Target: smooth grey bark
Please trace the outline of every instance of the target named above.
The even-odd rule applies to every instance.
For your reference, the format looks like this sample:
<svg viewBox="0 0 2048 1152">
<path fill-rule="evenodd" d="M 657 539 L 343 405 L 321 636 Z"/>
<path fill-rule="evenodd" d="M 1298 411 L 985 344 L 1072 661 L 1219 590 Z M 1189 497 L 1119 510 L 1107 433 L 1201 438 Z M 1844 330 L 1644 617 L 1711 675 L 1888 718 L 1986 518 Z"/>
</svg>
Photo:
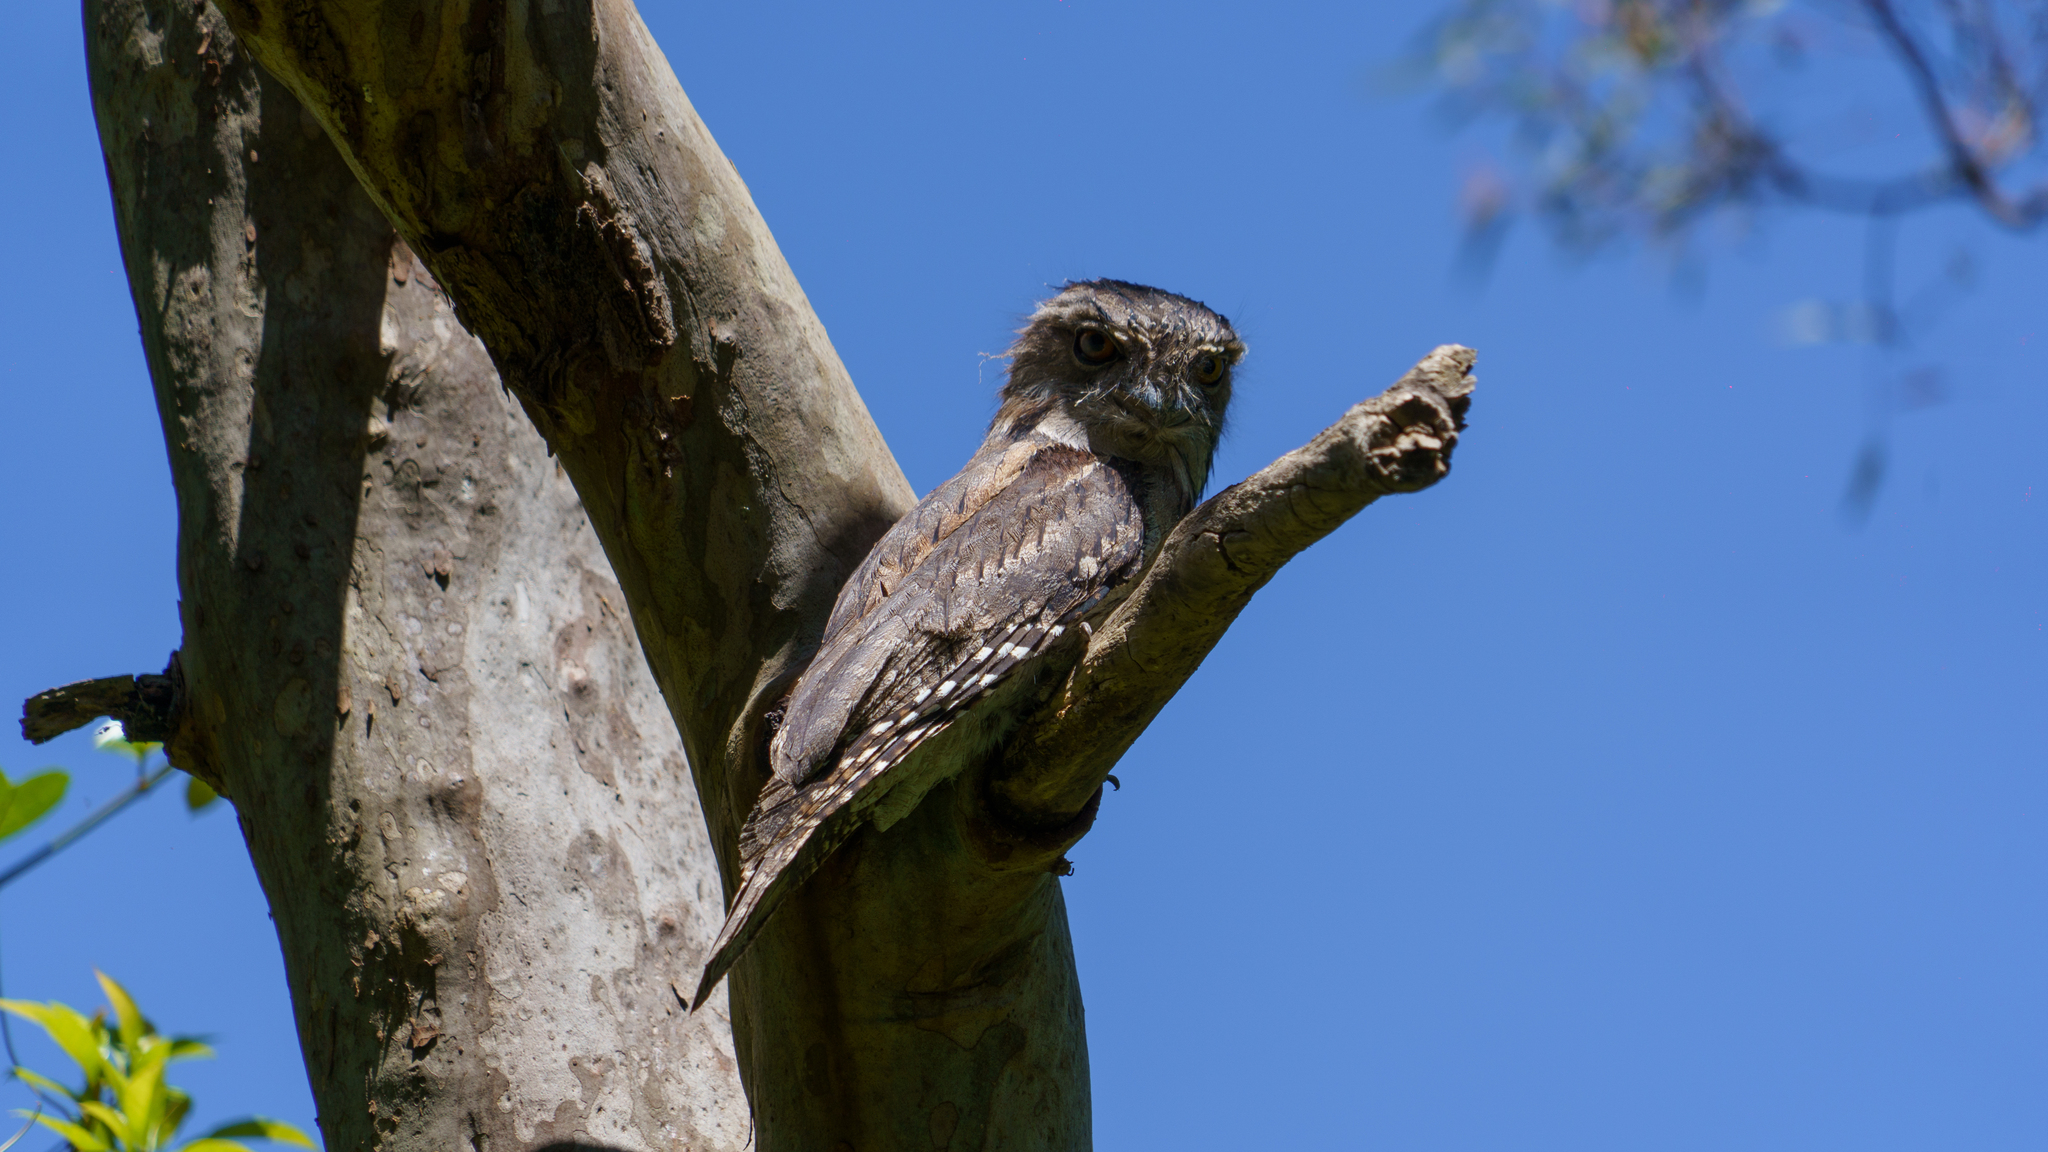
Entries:
<svg viewBox="0 0 2048 1152">
<path fill-rule="evenodd" d="M 615 700 L 626 670 L 578 655 L 573 622 L 609 639 L 629 616 L 685 749 L 722 876 L 735 877 L 737 831 L 763 781 L 764 717 L 808 659 L 838 586 L 912 496 L 748 196 L 625 0 L 223 0 L 239 40 L 294 94 L 452 301 L 573 481 L 618 579 L 623 605 L 590 590 L 595 565 L 507 524 L 505 492 L 547 479 L 512 467 L 488 497 L 462 498 L 507 430 L 502 411 L 408 402 L 366 350 L 327 364 L 335 390 L 294 406 L 309 371 L 267 333 L 246 400 L 188 382 L 219 342 L 194 338 L 256 294 L 230 276 L 234 225 L 213 224 L 205 252 L 159 260 L 136 235 L 151 220 L 160 246 L 223 176 L 150 188 L 147 90 L 100 109 L 132 272 L 178 475 L 186 588 L 186 660 L 136 688 L 139 709 L 168 694 L 173 756 L 235 796 L 278 914 L 331 1147 L 428 1147 L 577 1140 L 629 1147 L 731 1145 L 729 1080 L 676 1085 L 686 1041 L 714 1065 L 716 1041 L 677 1024 L 651 989 L 692 980 L 723 903 L 713 888 L 682 896 L 698 813 L 646 759 L 655 739 L 633 705 L 578 712 L 585 691 Z M 733 1043 L 760 1149 L 1082 1149 L 1090 1143 L 1086 1037 L 1057 872 L 1093 817 L 1103 776 L 1280 564 L 1380 495 L 1427 486 L 1446 472 L 1469 391 L 1470 352 L 1448 347 L 1309 445 L 1199 508 L 1067 679 L 1046 683 L 1012 742 L 884 834 L 860 832 L 784 907 L 730 980 Z M 335 315 L 377 313 L 356 277 L 377 252 L 308 249 L 292 228 L 364 210 L 290 197 L 292 219 L 272 220 L 252 194 L 262 292 Z M 486 754 L 541 755 L 541 739 L 496 732 L 496 722 L 561 705 L 577 753 L 635 751 L 594 792 L 556 743 L 561 790 L 494 791 Z M 610 947 L 602 962 L 551 956 L 547 982 L 454 946 L 497 939 L 524 965 L 561 941 Z M 346 437 L 368 454 L 362 490 L 305 471 Z M 358 516 L 414 534 L 367 550 L 330 537 Z M 549 645 L 519 649 L 536 597 L 549 598 Z M 470 1036 L 505 1039 L 480 1065 L 441 1062 Z M 426 344 L 432 323 L 386 303 L 398 333 Z M 240 172 L 236 139 L 221 146 L 221 173 Z M 477 1118 L 494 1108 L 515 1116 L 486 1132 Z M 638 901 L 606 895 L 628 873 Z M 559 851 L 514 843 L 561 834 Z"/>
<path fill-rule="evenodd" d="M 177 490 L 184 640 L 170 677 L 183 698 L 167 733 L 172 760 L 231 797 L 276 921 L 327 1147 L 516 1148 L 567 1141 L 639 1148 L 742 1149 L 751 1129 L 722 1013 L 683 1014 L 669 980 L 704 949 L 719 924 L 717 867 L 676 734 L 625 619 L 627 607 L 572 488 L 432 279 L 392 231 L 314 121 L 284 88 L 261 75 L 212 9 L 132 0 L 86 0 L 85 21 L 94 103 Z"/>
</svg>

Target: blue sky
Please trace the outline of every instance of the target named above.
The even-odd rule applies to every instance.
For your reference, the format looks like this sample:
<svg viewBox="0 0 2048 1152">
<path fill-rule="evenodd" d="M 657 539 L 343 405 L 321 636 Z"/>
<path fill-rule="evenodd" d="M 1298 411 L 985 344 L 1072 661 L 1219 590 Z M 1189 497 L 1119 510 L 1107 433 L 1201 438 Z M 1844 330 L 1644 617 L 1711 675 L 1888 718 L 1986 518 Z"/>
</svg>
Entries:
<svg viewBox="0 0 2048 1152">
<path fill-rule="evenodd" d="M 1375 506 L 1278 576 L 1130 755 L 1067 884 L 1090 1027 L 1098 1148 L 2038 1150 L 2048 1138 L 2048 706 L 2042 241 L 2000 236 L 1959 210 L 1916 219 L 1903 234 L 1901 279 L 1927 281 L 1960 245 L 1976 255 L 1977 286 L 1902 355 L 1843 345 L 1783 348 L 1773 332 L 1788 305 L 1855 293 L 1862 231 L 1844 220 L 1787 215 L 1720 249 L 1699 289 L 1680 291 L 1655 253 L 1568 261 L 1529 227 L 1512 232 L 1483 292 L 1456 284 L 1456 187 L 1485 138 L 1447 137 L 1420 102 L 1376 96 L 1366 78 L 1411 36 L 1422 6 L 1013 0 L 983 5 L 647 4 L 644 11 L 695 104 L 746 180 L 915 487 L 941 482 L 979 441 L 1010 329 L 1061 280 L 1106 275 L 1160 284 L 1228 312 L 1249 344 L 1217 477 L 1233 481 L 1303 440 L 1442 341 L 1476 346 L 1481 384 L 1454 474 L 1436 490 Z M 22 5 L 0 50 L 1 143 L 0 370 L 15 430 L 0 465 L 12 560 L 0 573 L 0 701 L 87 676 L 156 669 L 176 643 L 173 504 L 90 118 L 75 8 Z M 184 1074 L 205 1123 L 254 1110 L 312 1122 L 271 925 L 229 812 L 190 816 L 163 794 L 0 896 L 0 946 L 8 995 L 97 1005 L 93 964 L 121 978 L 166 1029 L 211 1033 L 221 1056 Z M 0 766 L 74 770 L 73 814 L 116 790 L 128 770 L 75 736 L 36 750 L 0 731 Z M 1891 455 L 1884 491 L 1860 527 L 1839 506 L 1858 447 L 1881 431 Z M 1938 366 L 1947 400 L 1907 410 L 1881 399 L 1901 371 Z"/>
</svg>

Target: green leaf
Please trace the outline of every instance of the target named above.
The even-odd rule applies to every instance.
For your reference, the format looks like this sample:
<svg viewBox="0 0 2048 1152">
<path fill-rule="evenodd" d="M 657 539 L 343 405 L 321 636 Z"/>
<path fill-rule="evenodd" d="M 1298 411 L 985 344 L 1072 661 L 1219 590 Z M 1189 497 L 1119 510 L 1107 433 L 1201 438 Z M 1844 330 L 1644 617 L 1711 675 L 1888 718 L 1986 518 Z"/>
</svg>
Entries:
<svg viewBox="0 0 2048 1152">
<path fill-rule="evenodd" d="M 4 786 L 4 791 L 0 791 L 0 840 L 14 835 L 45 815 L 63 799 L 68 787 L 68 775 L 61 771 L 49 770 L 10 785 L 0 775 L 0 786 Z"/>
<path fill-rule="evenodd" d="M 170 1042 L 168 1060 L 176 1060 L 194 1058 L 212 1058 L 216 1053 L 206 1044 L 190 1037 L 175 1037 Z"/>
<path fill-rule="evenodd" d="M 120 1091 L 121 1110 L 127 1119 L 126 1139 L 131 1148 L 142 1149 L 150 1146 L 150 1133 L 163 1108 L 163 1067 L 168 1054 L 167 1049 L 160 1047 L 143 1055 L 129 1082 Z"/>
<path fill-rule="evenodd" d="M 163 1114 L 152 1136 L 152 1142 L 160 1146 L 167 1143 L 181 1125 L 189 1110 L 191 1102 L 189 1095 L 175 1088 L 171 1088 L 167 1090 L 167 1103 Z"/>
<path fill-rule="evenodd" d="M 208 1133 L 208 1137 L 224 1137 L 233 1136 L 256 1137 L 297 1145 L 309 1149 L 315 1149 L 316 1145 L 303 1131 L 285 1122 L 262 1117 L 252 1117 L 247 1119 L 224 1125 Z"/>
<path fill-rule="evenodd" d="M 114 1109 L 98 1101 L 87 1100 L 80 1102 L 79 1106 L 82 1113 L 104 1126 L 110 1133 L 118 1134 L 127 1130 L 129 1126 L 127 1119 Z"/>
<path fill-rule="evenodd" d="M 98 1075 L 100 1081 L 118 1095 L 128 1087 L 129 1079 L 126 1073 L 112 1060 L 103 1060 Z M 93 1088 L 91 1094 L 96 1095 L 97 1089 Z M 93 1086 L 89 1080 L 89 1088 Z"/>
<path fill-rule="evenodd" d="M 79 1116 L 58 1119 L 30 1118 L 63 1136 L 77 1152 L 168 1152 L 192 1105 L 188 1094 L 165 1082 L 165 1068 L 174 1059 L 213 1055 L 208 1045 L 188 1037 L 171 1037 L 158 1034 L 122 984 L 95 970 L 110 1006 L 89 1019 L 63 1003 L 0 1000 L 0 1008 L 38 1024 L 86 1070 L 86 1087 L 73 1091 L 23 1068 L 15 1071 L 28 1084 L 78 1106 Z M 176 1152 L 251 1152 L 237 1137 L 253 1137 L 317 1151 L 319 1145 L 291 1124 L 262 1117 L 251 1117 L 224 1125 Z"/>
<path fill-rule="evenodd" d="M 90 1022 L 74 1010 L 59 1002 L 40 1004 L 22 1001 L 0 1000 L 0 1009 L 35 1022 L 90 1076 L 98 1072 L 111 1071 L 102 1057 Z"/>
<path fill-rule="evenodd" d="M 188 777 L 185 794 L 185 800 L 188 811 L 196 812 L 209 806 L 219 799 L 218 795 L 209 785 L 195 777 Z"/>
<path fill-rule="evenodd" d="M 112 1152 L 108 1144 L 81 1126 L 47 1116 L 33 1116 L 35 1122 L 59 1133 L 79 1152 Z M 17 1112 L 18 1115 L 29 1116 L 27 1112 Z"/>
<path fill-rule="evenodd" d="M 14 1070 L 15 1076 L 37 1088 L 59 1095 L 76 1103 L 81 1099 L 77 1092 L 28 1069 L 17 1066 Z"/>
<path fill-rule="evenodd" d="M 95 975 L 117 1016 L 120 1041 L 124 1048 L 133 1050 L 142 1036 L 151 1029 L 130 996 L 120 984 L 96 968 Z"/>
</svg>

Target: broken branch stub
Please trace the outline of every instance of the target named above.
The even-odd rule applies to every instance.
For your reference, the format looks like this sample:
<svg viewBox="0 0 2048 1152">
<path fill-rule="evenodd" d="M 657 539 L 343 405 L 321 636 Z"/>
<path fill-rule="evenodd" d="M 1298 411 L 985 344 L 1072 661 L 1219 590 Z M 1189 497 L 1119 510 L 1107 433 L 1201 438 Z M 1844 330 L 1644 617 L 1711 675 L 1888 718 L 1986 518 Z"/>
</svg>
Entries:
<svg viewBox="0 0 2048 1152">
<path fill-rule="evenodd" d="M 1419 491 L 1447 475 L 1474 383 L 1470 373 L 1477 353 L 1460 345 L 1439 346 L 1381 395 L 1360 403 L 1307 444 L 1205 502 L 1176 526 L 1137 589 L 1091 637 L 1084 658 L 1005 745 L 989 782 L 994 801 L 1022 824 L 1069 824 L 1087 807 L 1113 766 L 1208 654 L 1252 596 L 1290 559 L 1384 494 Z"/>
<path fill-rule="evenodd" d="M 103 716 L 121 721 L 128 740 L 140 742 L 163 742 L 170 738 L 175 726 L 182 676 L 175 651 L 164 673 L 113 676 L 81 681 L 40 692 L 24 701 L 20 723 L 24 739 L 39 745 Z"/>
</svg>

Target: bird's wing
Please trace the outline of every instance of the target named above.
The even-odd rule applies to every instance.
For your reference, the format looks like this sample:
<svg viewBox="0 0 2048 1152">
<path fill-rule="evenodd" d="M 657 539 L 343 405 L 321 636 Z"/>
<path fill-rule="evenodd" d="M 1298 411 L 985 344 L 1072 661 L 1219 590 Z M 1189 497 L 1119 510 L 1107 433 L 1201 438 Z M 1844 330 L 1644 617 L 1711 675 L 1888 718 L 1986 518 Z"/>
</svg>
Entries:
<svg viewBox="0 0 2048 1152">
<path fill-rule="evenodd" d="M 982 502 L 962 515 L 953 483 L 936 491 L 898 526 L 953 523 L 858 614 L 834 612 L 841 631 L 829 634 L 818 657 L 800 679 L 770 752 L 775 769 L 741 836 L 742 879 L 692 1005 L 700 1004 L 781 902 L 859 825 L 859 818 L 889 786 L 888 776 L 924 741 L 948 725 L 1004 676 L 1041 653 L 1141 570 L 1144 536 L 1142 494 L 1119 464 L 1064 445 L 1040 440 L 1000 486 L 985 486 Z M 851 582 L 839 605 L 874 590 Z M 892 532 L 875 551 L 886 559 L 873 569 L 885 573 Z"/>
<path fill-rule="evenodd" d="M 961 470 L 932 492 L 882 536 L 840 592 L 823 633 L 826 646 L 873 611 L 902 582 L 905 575 L 920 566 L 931 553 L 1022 474 L 1035 456 L 1051 444 L 1045 436 L 1029 435 L 1013 440 L 994 440 L 985 444 Z"/>
</svg>

